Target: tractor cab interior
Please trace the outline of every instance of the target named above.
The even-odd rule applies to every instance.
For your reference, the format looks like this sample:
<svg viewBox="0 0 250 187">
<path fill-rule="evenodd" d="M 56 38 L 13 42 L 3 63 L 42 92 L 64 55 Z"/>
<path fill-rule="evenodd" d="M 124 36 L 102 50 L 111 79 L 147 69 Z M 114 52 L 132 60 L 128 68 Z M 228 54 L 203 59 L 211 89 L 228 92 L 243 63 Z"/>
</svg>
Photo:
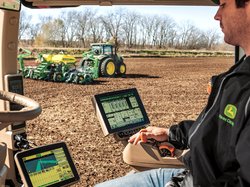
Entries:
<svg viewBox="0 0 250 187">
<path fill-rule="evenodd" d="M 19 29 L 19 18 L 21 5 L 20 1 L 12 0 L 0 0 L 0 23 L 1 27 L 0 32 L 0 74 L 1 78 L 0 85 L 0 155 L 0 186 L 8 186 L 12 187 L 19 186 L 65 186 L 79 181 L 79 176 L 65 143 L 63 142 L 56 143 L 39 147 L 31 147 L 31 143 L 27 140 L 26 127 L 26 121 L 38 117 L 42 111 L 41 106 L 35 101 L 30 98 L 24 96 L 23 77 L 17 70 L 18 33 Z M 48 166 L 47 168 L 41 167 L 41 164 Z M 53 172 L 53 177 L 47 177 L 52 174 Z"/>
<path fill-rule="evenodd" d="M 71 169 L 64 178 L 63 182 L 59 182 L 56 186 L 68 185 L 78 181 L 79 179 L 76 169 L 65 144 L 61 143 L 31 149 L 28 141 L 25 128 L 26 124 L 25 121 L 35 118 L 41 113 L 41 108 L 39 104 L 31 99 L 24 96 L 23 87 L 22 75 L 17 73 L 18 34 L 21 3 L 25 6 L 31 8 L 52 8 L 75 7 L 83 5 L 98 5 L 102 6 L 121 5 L 181 5 L 204 6 L 215 6 L 210 0 L 149 0 L 87 0 L 12 0 L 0 0 L 0 91 L 0 143 L 0 182 L 0 186 L 23 186 L 34 186 L 32 177 L 34 173 L 28 173 L 26 169 L 33 166 L 38 163 L 36 155 L 40 154 L 44 155 L 45 162 L 49 162 L 53 165 L 60 163 L 55 156 L 59 151 L 63 158 L 63 162 Z M 123 155 L 124 161 L 140 171 L 147 169 L 159 167 L 182 167 L 182 163 L 176 158 L 183 153 L 181 151 L 172 149 L 171 145 L 161 144 L 153 141 L 142 143 L 137 146 L 127 144 L 127 140 L 130 135 L 149 125 L 149 120 L 141 99 L 137 90 L 133 89 L 123 90 L 95 95 L 93 101 L 104 135 L 114 135 L 115 139 L 122 142 L 126 146 Z M 242 55 L 239 48 L 236 48 L 236 58 Z M 45 181 L 44 187 L 49 185 L 52 181 Z M 45 176 L 39 176 L 42 178 L 49 178 Z M 57 176 L 61 176 L 60 172 Z M 60 171 L 60 164 L 58 166 Z"/>
</svg>

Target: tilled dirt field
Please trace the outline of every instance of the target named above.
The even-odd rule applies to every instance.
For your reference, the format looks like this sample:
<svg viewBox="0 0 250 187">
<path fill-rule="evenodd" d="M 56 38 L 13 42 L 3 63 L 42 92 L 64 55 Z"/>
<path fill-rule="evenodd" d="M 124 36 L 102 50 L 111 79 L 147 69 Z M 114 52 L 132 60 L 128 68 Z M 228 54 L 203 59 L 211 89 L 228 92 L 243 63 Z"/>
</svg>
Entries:
<svg viewBox="0 0 250 187">
<path fill-rule="evenodd" d="M 101 78 L 90 85 L 80 85 L 40 81 L 25 79 L 24 83 L 25 89 L 25 95 L 32 98 L 41 104 L 43 111 L 41 115 L 34 120 L 27 122 L 27 131 L 29 139 L 39 145 L 42 145 L 62 141 L 66 142 L 71 152 L 81 178 L 80 182 L 73 186 L 83 187 L 88 186 L 92 186 L 97 183 L 124 175 L 132 169 L 122 162 L 122 154 L 123 146 L 115 141 L 112 137 L 103 137 L 103 135 L 92 105 L 91 99 L 94 94 L 115 90 L 136 87 L 138 90 L 150 119 L 152 125 L 168 127 L 170 125 L 185 119 L 195 119 L 201 110 L 205 105 L 208 95 L 206 91 L 208 82 L 211 75 L 219 73 L 228 69 L 233 63 L 233 58 L 218 58 L 146 58 L 124 59 L 127 66 L 127 78 Z"/>
</svg>

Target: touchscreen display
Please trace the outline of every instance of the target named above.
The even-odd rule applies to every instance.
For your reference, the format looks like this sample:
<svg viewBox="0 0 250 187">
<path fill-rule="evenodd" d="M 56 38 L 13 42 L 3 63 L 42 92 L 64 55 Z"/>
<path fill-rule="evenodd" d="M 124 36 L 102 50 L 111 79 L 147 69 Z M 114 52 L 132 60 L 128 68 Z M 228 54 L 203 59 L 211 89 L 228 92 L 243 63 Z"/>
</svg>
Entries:
<svg viewBox="0 0 250 187">
<path fill-rule="evenodd" d="M 42 187 L 49 186 L 53 184 L 67 180 L 74 177 L 73 171 L 72 171 L 68 161 L 64 152 L 63 148 L 59 148 L 57 149 L 56 149 L 40 153 L 28 156 L 22 158 L 25 168 L 29 176 L 32 186 L 37 187 Z"/>
<path fill-rule="evenodd" d="M 105 135 L 117 132 L 121 132 L 121 131 L 134 129 L 149 124 L 149 120 L 144 107 L 137 91 L 135 88 L 130 88 L 132 89 L 121 90 L 99 94 L 95 95 L 94 98 L 97 114 L 99 117 L 104 134 Z"/>
<path fill-rule="evenodd" d="M 137 101 L 134 94 L 132 93 L 125 93 L 121 94 L 112 96 L 108 96 L 101 98 L 100 99 L 101 102 L 108 121 L 111 129 L 114 129 L 126 126 L 126 125 L 131 124 L 138 123 L 144 121 L 144 117 Z"/>
</svg>

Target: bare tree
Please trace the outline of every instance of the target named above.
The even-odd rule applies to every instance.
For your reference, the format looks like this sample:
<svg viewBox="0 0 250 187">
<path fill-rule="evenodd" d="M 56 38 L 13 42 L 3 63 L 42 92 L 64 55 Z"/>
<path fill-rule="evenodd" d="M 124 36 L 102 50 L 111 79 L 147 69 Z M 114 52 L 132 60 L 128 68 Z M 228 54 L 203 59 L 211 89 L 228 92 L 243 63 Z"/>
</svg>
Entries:
<svg viewBox="0 0 250 187">
<path fill-rule="evenodd" d="M 141 31 L 143 31 L 143 36 L 142 34 L 143 40 L 142 38 L 143 43 L 143 47 L 146 43 L 146 45 L 151 46 L 152 44 L 154 29 L 155 24 L 156 26 L 155 20 L 156 22 L 156 16 L 153 16 L 153 17 L 149 15 L 145 16 L 142 16 L 141 23 Z"/>
<path fill-rule="evenodd" d="M 161 25 L 161 17 L 157 16 L 153 16 L 152 19 L 152 27 L 153 25 L 152 29 L 153 27 L 152 32 L 152 38 L 151 45 L 155 47 L 158 45 L 159 41 L 158 37 L 160 25 Z"/>
<path fill-rule="evenodd" d="M 179 29 L 180 32 L 178 34 L 179 38 L 178 42 L 176 46 L 177 48 L 186 49 L 199 49 L 203 48 L 206 49 L 211 49 L 213 45 L 214 45 L 218 42 L 219 36 L 219 35 L 215 30 L 211 30 L 203 31 L 199 29 L 189 21 L 187 21 L 181 25 Z"/>
<path fill-rule="evenodd" d="M 210 29 L 204 32 L 204 40 L 205 38 L 207 43 L 206 48 L 208 49 L 212 49 L 214 45 L 218 44 L 219 42 L 220 37 L 219 36 L 219 32 L 218 34 L 217 30 L 213 29 Z"/>
<path fill-rule="evenodd" d="M 96 15 L 96 11 L 95 11 L 90 15 L 89 24 L 89 38 L 92 40 L 89 42 L 93 43 L 91 42 L 95 43 L 100 42 L 103 40 L 103 35 L 104 29 L 101 19 L 101 17 L 97 16 Z"/>
<path fill-rule="evenodd" d="M 117 50 L 119 46 L 118 39 L 121 33 L 121 29 L 123 22 L 124 13 L 123 9 L 118 9 L 105 15 L 101 17 L 101 20 L 105 29 L 107 36 L 108 37 L 113 39 L 114 40 L 114 44 L 117 46 L 116 50 Z"/>
<path fill-rule="evenodd" d="M 87 37 L 89 26 L 90 15 L 92 14 L 92 10 L 87 8 L 85 8 L 80 12 L 78 12 L 75 18 L 76 20 L 76 25 L 75 27 L 77 39 L 78 39 L 82 47 L 86 47 L 85 38 L 87 38 Z"/>
<path fill-rule="evenodd" d="M 67 47 L 71 47 L 75 44 L 73 44 L 76 39 L 77 29 L 76 31 L 77 23 L 76 19 L 78 15 L 78 12 L 74 10 L 72 11 L 66 11 L 68 12 L 62 11 L 60 17 L 63 20 L 64 24 L 64 34 L 63 34 L 65 37 L 65 46 Z"/>
<path fill-rule="evenodd" d="M 161 20 L 159 25 L 158 38 L 158 46 L 159 48 L 168 47 L 173 47 L 175 39 L 176 39 L 177 32 L 176 29 L 176 24 L 173 19 L 167 16 L 163 16 L 165 17 L 161 17 Z"/>
<path fill-rule="evenodd" d="M 31 41 L 31 45 L 33 45 L 34 42 L 36 37 L 38 36 L 41 25 L 38 23 L 34 23 L 36 24 L 31 24 L 29 32 L 29 37 Z"/>
<path fill-rule="evenodd" d="M 133 47 L 133 45 L 136 45 L 137 31 L 138 23 L 140 16 L 140 15 L 134 12 L 131 12 L 127 11 L 124 15 L 124 21 L 122 27 L 123 33 L 124 31 L 125 39 L 125 45 L 129 48 Z"/>
<path fill-rule="evenodd" d="M 178 42 L 176 46 L 178 48 L 184 49 L 188 49 L 193 48 L 194 45 L 196 45 L 197 41 L 199 38 L 200 33 L 198 29 L 189 21 L 186 21 L 182 23 L 178 30 L 179 30 L 178 37 L 179 35 L 179 39 Z"/>
<path fill-rule="evenodd" d="M 63 20 L 59 18 L 55 19 L 52 23 L 53 24 L 53 28 L 51 28 L 55 31 L 53 32 L 54 36 L 54 39 L 56 42 L 59 41 L 59 45 L 62 45 L 62 47 L 66 47 L 65 43 L 66 33 L 66 28 Z"/>
<path fill-rule="evenodd" d="M 27 33 L 29 30 L 31 26 L 31 21 L 30 21 L 32 18 L 32 16 L 27 14 L 25 11 L 21 11 L 20 14 L 19 30 L 19 35 L 18 39 L 21 40 L 25 35 L 26 34 L 27 36 Z"/>
</svg>

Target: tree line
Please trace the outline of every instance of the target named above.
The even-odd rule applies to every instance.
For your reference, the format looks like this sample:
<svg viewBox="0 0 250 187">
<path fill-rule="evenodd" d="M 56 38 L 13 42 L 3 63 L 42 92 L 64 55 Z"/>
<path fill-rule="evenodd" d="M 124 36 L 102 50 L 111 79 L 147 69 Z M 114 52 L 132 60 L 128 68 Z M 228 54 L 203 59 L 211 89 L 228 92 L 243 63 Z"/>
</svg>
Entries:
<svg viewBox="0 0 250 187">
<path fill-rule="evenodd" d="M 105 42 L 111 40 L 118 46 L 126 48 L 147 48 L 166 49 L 170 48 L 181 49 L 212 49 L 219 43 L 220 39 L 218 32 L 212 29 L 206 30 L 201 30 L 189 21 L 178 24 L 170 17 L 166 15 L 143 15 L 136 12 L 130 11 L 125 8 L 116 9 L 116 10 L 102 14 L 95 10 L 89 8 L 85 8 L 80 11 L 76 10 L 66 11 L 62 10 L 59 16 L 55 17 L 47 16 L 41 16 L 38 23 L 31 23 L 32 16 L 21 10 L 20 21 L 19 41 L 28 43 L 29 45 L 36 46 L 65 47 L 71 47 L 84 48 L 89 47 L 90 43 Z"/>
</svg>

